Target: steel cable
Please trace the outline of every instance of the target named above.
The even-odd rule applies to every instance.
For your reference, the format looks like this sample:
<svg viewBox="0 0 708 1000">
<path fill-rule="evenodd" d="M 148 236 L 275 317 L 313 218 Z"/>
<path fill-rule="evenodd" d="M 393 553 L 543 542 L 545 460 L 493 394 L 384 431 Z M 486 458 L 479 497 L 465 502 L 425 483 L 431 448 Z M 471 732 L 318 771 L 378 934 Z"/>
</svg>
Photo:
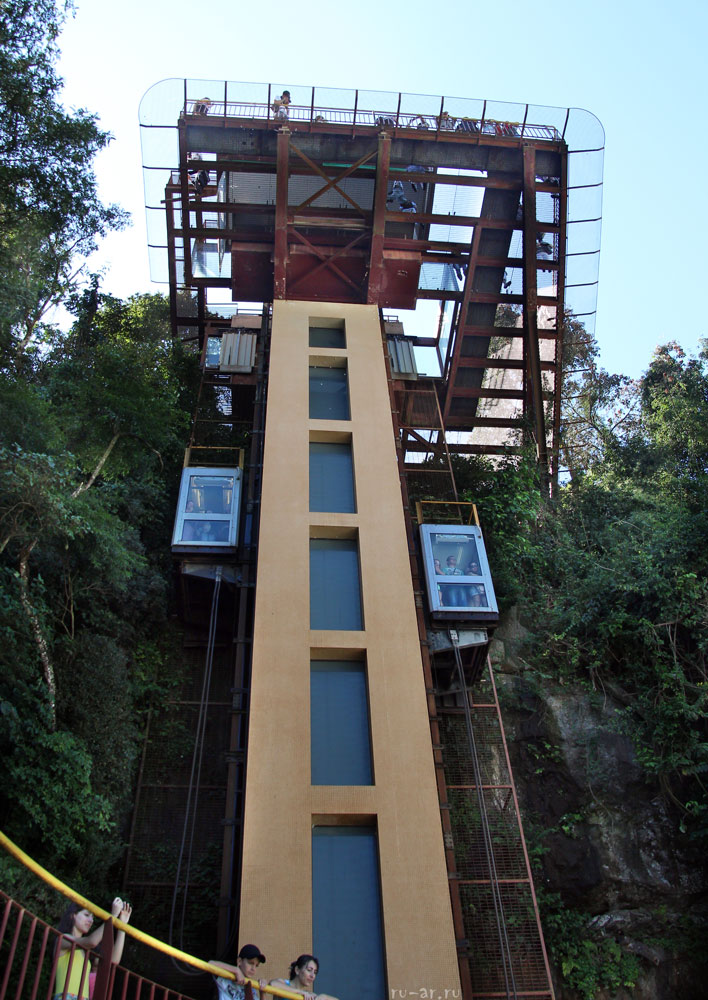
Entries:
<svg viewBox="0 0 708 1000">
<path fill-rule="evenodd" d="M 184 927 L 197 811 L 196 806 L 200 784 L 206 726 L 206 720 L 212 672 L 219 595 L 222 577 L 222 567 L 217 565 L 211 606 L 205 665 L 197 724 L 183 828 L 175 878 L 170 918 L 168 942 L 172 945 L 177 899 L 179 894 L 182 866 L 186 843 L 189 837 L 179 930 L 180 949 L 183 950 Z M 170 960 L 181 973 L 188 975 L 202 975 L 202 973 L 183 968 L 174 958 Z"/>
</svg>

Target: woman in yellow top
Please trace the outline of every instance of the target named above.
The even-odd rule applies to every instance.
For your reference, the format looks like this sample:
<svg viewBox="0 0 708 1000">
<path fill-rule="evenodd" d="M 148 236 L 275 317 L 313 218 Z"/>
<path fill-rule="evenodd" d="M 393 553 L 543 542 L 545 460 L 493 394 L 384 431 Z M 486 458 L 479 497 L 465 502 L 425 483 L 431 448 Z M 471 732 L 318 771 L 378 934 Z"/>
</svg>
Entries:
<svg viewBox="0 0 708 1000">
<path fill-rule="evenodd" d="M 91 928 L 94 920 L 93 913 L 73 902 L 67 906 L 57 928 L 63 935 L 57 942 L 59 954 L 52 1000 L 89 1000 L 89 967 L 87 949 L 94 949 L 102 940 L 105 923 L 92 932 Z M 115 918 L 120 914 L 124 904 L 120 898 L 115 898 L 111 906 L 111 913 Z M 72 945 L 77 945 L 74 951 L 72 960 Z M 72 966 L 69 972 L 69 962 Z"/>
</svg>

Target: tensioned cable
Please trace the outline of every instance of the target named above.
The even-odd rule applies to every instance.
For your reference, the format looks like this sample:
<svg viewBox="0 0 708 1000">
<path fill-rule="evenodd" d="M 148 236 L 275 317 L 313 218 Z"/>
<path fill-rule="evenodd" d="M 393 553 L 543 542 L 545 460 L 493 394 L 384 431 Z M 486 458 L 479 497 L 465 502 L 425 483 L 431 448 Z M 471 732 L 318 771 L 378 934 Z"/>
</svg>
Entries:
<svg viewBox="0 0 708 1000">
<path fill-rule="evenodd" d="M 272 307 L 265 307 L 266 316 L 262 320 L 262 347 L 257 356 L 256 396 L 254 406 L 254 420 L 252 429 L 251 472 L 255 480 L 250 544 L 253 550 L 258 550 L 259 522 L 258 511 L 262 486 L 262 468 L 264 444 L 264 433 L 267 403 L 268 366 L 267 361 L 270 349 Z M 223 954 L 230 955 L 237 942 L 239 926 L 238 917 L 233 913 L 234 907 L 230 904 L 227 913 L 227 939 Z M 243 796 L 245 795 L 246 769 L 244 766 L 242 781 L 241 823 L 243 819 Z M 230 884 L 233 880 L 234 862 L 234 842 L 232 841 Z M 250 583 L 255 583 L 258 565 L 255 565 Z"/>
<path fill-rule="evenodd" d="M 469 745 L 472 761 L 486 857 L 492 894 L 503 968 L 507 998 L 518 998 L 514 974 L 506 923 L 494 855 L 492 835 L 489 827 L 486 806 L 483 795 L 481 767 L 479 762 L 466 682 L 456 632 L 450 630 L 450 637 L 454 652 L 457 669 L 463 697 L 465 720 Z"/>
<path fill-rule="evenodd" d="M 187 838 L 189 839 L 179 930 L 179 942 L 182 950 L 193 845 L 197 811 L 196 806 L 200 784 L 206 726 L 206 720 L 213 662 L 218 604 L 222 575 L 222 566 L 215 566 L 216 572 L 212 597 L 205 665 L 190 776 L 184 822 L 175 878 L 169 927 L 168 943 L 172 944 L 175 914 L 180 886 L 180 879 Z M 188 975 L 202 975 L 183 967 L 173 958 L 172 962 L 179 971 Z"/>
</svg>

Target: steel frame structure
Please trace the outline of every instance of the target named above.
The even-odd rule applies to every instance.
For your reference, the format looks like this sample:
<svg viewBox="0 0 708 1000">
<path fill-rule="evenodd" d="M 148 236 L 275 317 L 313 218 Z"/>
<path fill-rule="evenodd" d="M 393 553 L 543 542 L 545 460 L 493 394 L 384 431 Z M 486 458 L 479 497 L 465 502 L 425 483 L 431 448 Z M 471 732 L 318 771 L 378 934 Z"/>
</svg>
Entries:
<svg viewBox="0 0 708 1000">
<path fill-rule="evenodd" d="M 416 345 L 436 349 L 443 374 L 436 380 L 443 425 L 451 452 L 499 455 L 518 449 L 524 434 L 534 442 L 540 467 L 551 476 L 557 474 L 567 210 L 567 146 L 556 129 L 524 123 L 459 122 L 441 110 L 437 116 L 387 116 L 361 111 L 322 114 L 314 105 L 291 110 L 287 121 L 273 120 L 269 106 L 226 104 L 198 114 L 186 97 L 178 123 L 179 165 L 166 184 L 167 245 L 173 327 L 187 328 L 202 341 L 209 318 L 208 289 L 230 289 L 234 301 L 270 301 L 279 298 L 378 303 L 383 309 L 412 309 L 422 300 L 437 300 L 442 316 L 435 331 L 412 339 Z M 416 214 L 397 210 L 387 200 L 393 180 L 423 188 Z M 209 181 L 200 193 L 190 183 L 190 155 L 202 155 Z M 212 258 L 218 243 L 220 261 L 229 254 L 231 274 L 199 266 L 207 246 Z M 196 290 L 196 318 L 180 309 L 180 289 Z M 478 210 L 456 214 L 455 200 L 468 204 L 474 199 Z M 433 428 L 422 424 L 412 429 L 425 439 Z M 351 194 L 350 181 L 357 182 L 364 199 Z M 427 280 L 430 264 L 438 280 Z"/>
<path fill-rule="evenodd" d="M 426 692 L 451 903 L 463 997 L 490 1000 L 503 997 L 555 1000 L 552 980 L 495 682 L 489 658 L 479 659 L 479 648 L 471 647 L 459 654 L 458 669 L 450 669 L 449 656 L 437 656 L 431 643 L 411 494 L 416 488 L 447 495 L 453 520 L 457 497 L 454 474 L 443 444 L 428 445 L 428 456 L 436 459 L 435 468 L 422 470 L 406 460 L 404 446 L 399 450 L 398 459 Z M 393 379 L 388 365 L 389 388 L 394 426 L 403 442 L 408 432 L 400 405 L 417 406 L 441 417 L 434 386 L 421 386 L 415 397 L 400 390 L 400 381 Z M 415 513 L 419 524 L 422 513 L 420 503 Z M 464 715 L 470 720 L 465 735 Z M 514 934 L 507 934 L 507 926 L 514 926 Z"/>
<path fill-rule="evenodd" d="M 557 477 L 568 211 L 568 147 L 562 130 L 529 122 L 505 122 L 479 118 L 457 118 L 446 111 L 444 98 L 435 114 L 401 111 L 401 94 L 395 113 L 359 108 L 357 91 L 353 109 L 321 107 L 313 94 L 310 105 L 290 106 L 285 120 L 273 115 L 270 86 L 265 103 L 232 101 L 212 102 L 207 113 L 188 97 L 187 82 L 177 124 L 179 163 L 171 168 L 164 195 L 172 320 L 175 335 L 204 341 L 214 317 L 209 305 L 209 290 L 227 291 L 234 302 L 270 302 L 276 299 L 376 304 L 382 309 L 413 310 L 419 302 L 437 301 L 440 317 L 431 331 L 409 338 L 416 346 L 435 350 L 441 368 L 439 377 L 390 377 L 391 404 L 399 458 L 450 889 L 464 996 L 554 996 L 492 675 L 482 683 L 483 696 L 475 700 L 468 689 L 479 680 L 479 662 L 466 662 L 463 692 L 451 697 L 445 686 L 446 670 L 429 648 L 408 494 L 426 480 L 425 494 L 455 496 L 451 455 L 508 455 L 532 440 L 544 477 Z M 486 969 L 476 966 L 474 938 L 481 932 L 469 913 L 484 906 L 491 889 L 523 928 L 505 959 L 492 940 L 484 942 Z M 475 795 L 487 800 L 504 847 L 493 872 L 487 872 L 470 823 L 465 835 L 454 814 L 468 814 Z M 455 731 L 462 711 L 460 697 L 492 748 L 493 767 L 472 778 L 458 758 L 465 750 Z M 393 183 L 417 204 L 414 212 L 395 204 Z M 207 179 L 200 190 L 192 183 L 196 153 Z M 500 980 L 500 968 L 511 974 L 512 986 Z"/>
</svg>

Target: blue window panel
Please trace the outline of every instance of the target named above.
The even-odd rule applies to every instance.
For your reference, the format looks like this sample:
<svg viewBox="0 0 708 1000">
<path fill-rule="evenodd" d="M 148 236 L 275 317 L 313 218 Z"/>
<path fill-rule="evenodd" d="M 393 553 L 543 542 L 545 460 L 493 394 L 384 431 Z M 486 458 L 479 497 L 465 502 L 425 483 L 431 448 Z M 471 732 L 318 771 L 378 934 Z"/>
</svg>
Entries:
<svg viewBox="0 0 708 1000">
<path fill-rule="evenodd" d="M 363 621 L 361 603 L 358 548 L 355 540 L 329 539 L 314 539 L 310 540 L 310 629 L 353 630 L 363 630 Z"/>
<path fill-rule="evenodd" d="M 343 368 L 331 368 L 320 366 L 310 366 L 309 371 L 309 418 L 316 419 L 350 420 L 350 414 L 347 375 L 347 370 Z"/>
<path fill-rule="evenodd" d="M 321 512 L 341 512 L 352 513 L 356 512 L 351 444 L 347 444 L 311 442 L 309 448 L 309 469 L 310 511 Z"/>
<path fill-rule="evenodd" d="M 318 347 L 344 349 L 346 345 L 345 331 L 343 327 L 339 328 L 309 327 L 309 345 L 312 349 Z"/>
<path fill-rule="evenodd" d="M 369 785 L 373 783 L 372 775 L 369 718 L 366 677 L 364 664 L 357 661 L 322 661 L 312 660 L 311 665 L 311 784 L 316 785 Z"/>
<path fill-rule="evenodd" d="M 380 1000 L 387 995 L 385 972 L 377 837 L 375 831 L 366 827 L 314 827 L 313 835 L 313 948 L 320 961 L 320 970 L 316 982 L 317 990 L 348 1000 Z"/>
</svg>

